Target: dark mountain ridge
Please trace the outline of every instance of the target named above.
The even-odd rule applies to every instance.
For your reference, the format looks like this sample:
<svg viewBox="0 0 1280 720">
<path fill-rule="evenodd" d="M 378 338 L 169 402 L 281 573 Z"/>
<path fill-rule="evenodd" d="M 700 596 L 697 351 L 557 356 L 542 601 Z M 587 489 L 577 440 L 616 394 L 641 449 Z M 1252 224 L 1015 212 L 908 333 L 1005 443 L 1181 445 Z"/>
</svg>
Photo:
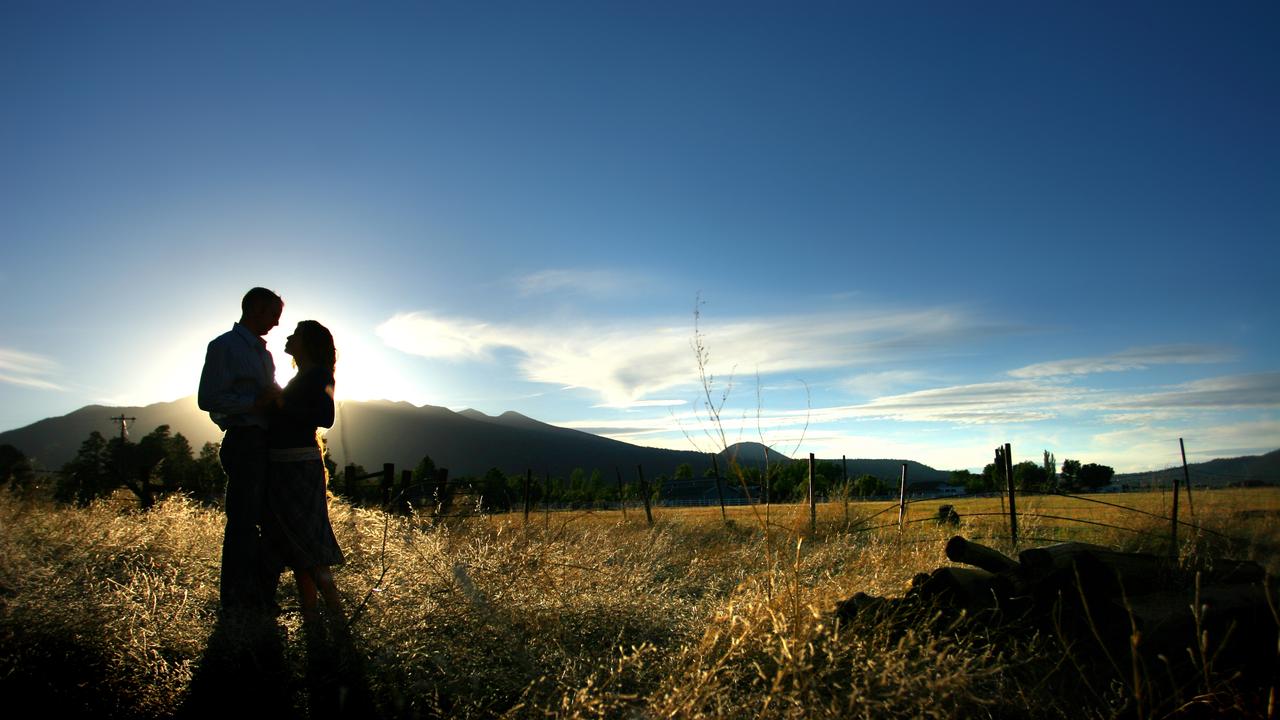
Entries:
<svg viewBox="0 0 1280 720">
<path fill-rule="evenodd" d="M 670 475 L 681 463 L 689 463 L 700 478 L 711 463 L 706 453 L 640 446 L 549 424 L 509 411 L 493 417 L 471 408 L 456 412 L 443 407 L 390 401 L 340 402 L 336 425 L 325 434 L 331 455 L 341 465 L 353 462 L 371 471 L 390 461 L 399 469 L 413 469 L 425 454 L 455 477 L 481 475 L 493 466 L 509 474 L 530 472 L 565 477 L 575 468 L 598 469 L 610 478 L 617 469 L 626 481 L 634 480 L 639 465 L 650 480 L 660 474 Z M 206 442 L 219 442 L 222 433 L 197 406 L 193 396 L 140 407 L 86 406 L 64 416 L 49 418 L 0 434 L 0 444 L 13 445 L 46 469 L 57 469 L 73 458 L 82 442 L 94 429 L 109 438 L 119 431 L 111 417 L 135 417 L 128 432 L 135 441 L 163 424 L 184 435 L 197 450 Z M 1196 486 L 1280 481 L 1280 453 L 1279 449 L 1264 455 L 1218 459 L 1190 465 L 1192 481 Z M 908 484 L 948 480 L 949 473 L 907 459 L 847 459 L 849 478 L 869 474 L 895 484 L 904 462 L 908 465 Z M 744 466 L 763 467 L 766 447 L 760 443 L 738 443 L 718 454 L 721 472 L 728 474 L 730 456 Z M 1167 485 L 1176 474 L 1181 479 L 1181 467 L 1154 472 L 1118 474 L 1115 481 L 1135 485 Z M 806 462 L 807 458 L 794 460 L 769 447 L 769 463 Z M 839 466 L 841 458 L 821 458 Z"/>
<path fill-rule="evenodd" d="M 1261 455 L 1214 459 L 1208 461 L 1188 464 L 1188 473 L 1193 486 L 1219 487 L 1254 484 L 1280 484 L 1280 449 Z M 1175 478 L 1180 483 L 1185 482 L 1182 467 L 1175 467 L 1148 472 L 1116 474 L 1113 482 L 1136 487 L 1153 486 L 1170 486 Z"/>
</svg>

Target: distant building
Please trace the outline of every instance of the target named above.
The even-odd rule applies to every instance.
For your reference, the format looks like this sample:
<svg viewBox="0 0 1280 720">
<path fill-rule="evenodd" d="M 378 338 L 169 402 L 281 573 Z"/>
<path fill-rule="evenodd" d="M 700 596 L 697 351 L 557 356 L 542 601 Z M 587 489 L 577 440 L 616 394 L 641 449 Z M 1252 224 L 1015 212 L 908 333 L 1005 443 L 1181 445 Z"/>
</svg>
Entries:
<svg viewBox="0 0 1280 720">
<path fill-rule="evenodd" d="M 911 482 L 906 489 L 909 496 L 930 498 L 943 497 L 954 497 L 966 494 L 964 486 L 952 485 L 943 480 Z"/>
</svg>

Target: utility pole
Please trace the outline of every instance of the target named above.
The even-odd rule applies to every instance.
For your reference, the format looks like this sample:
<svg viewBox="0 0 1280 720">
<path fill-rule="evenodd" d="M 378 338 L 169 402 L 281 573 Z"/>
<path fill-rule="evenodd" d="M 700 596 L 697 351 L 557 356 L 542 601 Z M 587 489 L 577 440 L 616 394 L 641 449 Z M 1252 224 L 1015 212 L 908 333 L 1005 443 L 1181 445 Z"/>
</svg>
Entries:
<svg viewBox="0 0 1280 720">
<path fill-rule="evenodd" d="M 136 421 L 137 417 L 126 417 L 122 415 L 118 416 L 112 417 L 109 419 L 117 423 L 120 428 L 120 436 L 121 440 L 128 440 L 128 435 L 127 426 L 129 422 Z"/>
</svg>

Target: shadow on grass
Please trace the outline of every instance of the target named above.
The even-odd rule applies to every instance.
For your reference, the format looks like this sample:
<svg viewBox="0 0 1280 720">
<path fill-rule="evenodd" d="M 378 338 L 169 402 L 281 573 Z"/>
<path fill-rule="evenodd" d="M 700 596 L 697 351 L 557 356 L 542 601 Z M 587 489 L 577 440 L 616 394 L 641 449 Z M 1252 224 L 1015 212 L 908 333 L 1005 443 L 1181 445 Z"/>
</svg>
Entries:
<svg viewBox="0 0 1280 720">
<path fill-rule="evenodd" d="M 289 661 L 285 630 L 270 616 L 240 615 L 222 617 L 210 637 L 206 650 L 194 672 L 187 695 L 176 715 L 180 718 L 251 717 L 369 718 L 380 715 L 369 691 L 365 662 L 345 628 L 305 627 L 303 635 L 306 648 L 304 678 L 296 678 Z"/>
</svg>

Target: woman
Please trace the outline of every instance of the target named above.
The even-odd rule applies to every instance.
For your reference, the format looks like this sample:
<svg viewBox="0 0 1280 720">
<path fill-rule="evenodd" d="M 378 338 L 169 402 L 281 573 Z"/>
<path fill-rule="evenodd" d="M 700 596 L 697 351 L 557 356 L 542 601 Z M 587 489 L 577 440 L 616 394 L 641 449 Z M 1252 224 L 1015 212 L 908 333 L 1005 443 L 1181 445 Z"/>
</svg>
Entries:
<svg viewBox="0 0 1280 720">
<path fill-rule="evenodd" d="M 323 597 L 328 613 L 341 615 L 341 602 L 329 567 L 345 562 L 329 521 L 327 503 L 327 474 L 317 438 L 317 427 L 331 427 L 334 420 L 333 388 L 336 353 L 331 332 L 316 321 L 302 321 L 287 339 L 285 352 L 292 357 L 298 372 L 284 389 L 271 420 L 269 439 L 271 469 L 267 495 L 268 511 L 264 531 L 273 548 L 294 572 L 304 621 L 313 625 L 320 620 L 318 593 Z"/>
</svg>

